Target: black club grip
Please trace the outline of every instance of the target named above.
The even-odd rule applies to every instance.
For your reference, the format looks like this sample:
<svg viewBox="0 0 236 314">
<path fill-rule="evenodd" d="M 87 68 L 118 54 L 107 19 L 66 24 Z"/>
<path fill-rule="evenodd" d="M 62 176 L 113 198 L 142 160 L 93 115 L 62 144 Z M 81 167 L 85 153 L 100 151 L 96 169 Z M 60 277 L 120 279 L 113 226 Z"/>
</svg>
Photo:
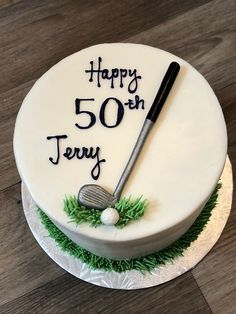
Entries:
<svg viewBox="0 0 236 314">
<path fill-rule="evenodd" d="M 176 78 L 180 69 L 180 65 L 176 62 L 172 62 L 169 66 L 165 75 L 161 83 L 160 87 L 153 103 L 147 115 L 146 119 L 148 119 L 155 123 L 158 117 L 167 98 Z"/>
</svg>

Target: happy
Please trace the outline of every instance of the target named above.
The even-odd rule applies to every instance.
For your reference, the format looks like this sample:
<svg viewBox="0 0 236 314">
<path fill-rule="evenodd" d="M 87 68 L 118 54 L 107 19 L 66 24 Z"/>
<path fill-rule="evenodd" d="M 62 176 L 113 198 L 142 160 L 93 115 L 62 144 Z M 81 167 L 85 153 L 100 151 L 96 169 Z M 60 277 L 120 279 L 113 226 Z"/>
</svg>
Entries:
<svg viewBox="0 0 236 314">
<path fill-rule="evenodd" d="M 114 82 L 118 80 L 119 87 L 122 88 L 124 87 L 124 80 L 125 78 L 129 79 L 128 85 L 128 89 L 129 93 L 135 93 L 138 87 L 138 82 L 141 78 L 141 76 L 137 74 L 137 69 L 114 68 L 110 69 L 105 69 L 107 68 L 102 69 L 102 58 L 98 56 L 98 60 L 97 67 L 95 67 L 94 62 L 95 61 L 90 61 L 90 69 L 84 71 L 90 75 L 89 81 L 92 82 L 95 80 L 97 83 L 97 87 L 101 87 L 101 80 L 109 80 L 110 82 L 110 86 L 111 88 L 115 88 L 115 86 Z"/>
</svg>

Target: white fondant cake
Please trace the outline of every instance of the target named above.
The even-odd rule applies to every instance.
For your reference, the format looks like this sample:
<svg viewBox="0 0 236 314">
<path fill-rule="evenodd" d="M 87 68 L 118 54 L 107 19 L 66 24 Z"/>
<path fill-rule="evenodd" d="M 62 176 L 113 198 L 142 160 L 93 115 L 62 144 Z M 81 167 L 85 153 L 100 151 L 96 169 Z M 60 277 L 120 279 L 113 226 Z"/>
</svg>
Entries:
<svg viewBox="0 0 236 314">
<path fill-rule="evenodd" d="M 14 137 L 14 151 L 19 172 L 35 201 L 65 234 L 84 248 L 98 255 L 116 259 L 133 258 L 155 252 L 169 245 L 185 233 L 195 220 L 216 186 L 224 166 L 227 148 L 226 128 L 220 105 L 207 81 L 191 66 L 183 60 L 162 50 L 143 45 L 120 44 L 102 44 L 85 49 L 64 59 L 53 67 L 38 80 L 24 100 L 16 121 Z M 63 210 L 63 201 L 66 195 L 77 195 L 80 188 L 86 184 L 98 184 L 113 193 L 130 155 L 146 116 L 152 104 L 165 72 L 172 61 L 178 62 L 181 67 L 179 74 L 161 113 L 151 132 L 122 194 L 124 196 L 138 197 L 142 195 L 149 203 L 145 213 L 138 221 L 132 221 L 121 230 L 111 225 L 102 225 L 95 228 L 86 223 L 76 226 Z"/>
</svg>

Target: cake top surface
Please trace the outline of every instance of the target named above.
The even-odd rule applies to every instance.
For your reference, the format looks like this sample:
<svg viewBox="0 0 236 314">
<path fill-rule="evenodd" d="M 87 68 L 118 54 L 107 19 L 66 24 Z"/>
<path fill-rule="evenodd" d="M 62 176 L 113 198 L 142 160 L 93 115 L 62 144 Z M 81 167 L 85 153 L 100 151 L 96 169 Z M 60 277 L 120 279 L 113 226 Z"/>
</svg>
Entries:
<svg viewBox="0 0 236 314">
<path fill-rule="evenodd" d="M 143 45 L 131 44 L 101 44 L 80 51 L 64 59 L 49 70 L 36 82 L 24 100 L 16 121 L 14 136 L 14 151 L 19 172 L 37 204 L 55 221 L 72 230 L 100 239 L 115 239 L 124 240 L 147 236 L 181 222 L 191 215 L 207 201 L 218 180 L 224 165 L 227 147 L 227 139 L 225 123 L 219 103 L 207 81 L 193 67 L 183 60 L 162 50 Z M 71 223 L 63 210 L 63 200 L 66 195 L 77 195 L 80 188 L 85 184 L 98 184 L 113 193 L 133 148 L 148 111 L 153 102 L 165 72 L 172 61 L 177 61 L 182 68 L 161 113 L 150 134 L 124 190 L 122 195 L 136 197 L 142 196 L 150 202 L 147 211 L 140 220 L 131 223 L 121 230 L 107 225 L 92 229 L 87 223 L 77 227 Z"/>
</svg>

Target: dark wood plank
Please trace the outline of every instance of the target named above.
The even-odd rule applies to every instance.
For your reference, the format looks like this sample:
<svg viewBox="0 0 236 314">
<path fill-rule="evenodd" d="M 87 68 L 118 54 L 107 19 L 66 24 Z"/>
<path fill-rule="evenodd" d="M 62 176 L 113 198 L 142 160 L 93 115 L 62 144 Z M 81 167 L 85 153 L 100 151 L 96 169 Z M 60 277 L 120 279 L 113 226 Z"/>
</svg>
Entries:
<svg viewBox="0 0 236 314">
<path fill-rule="evenodd" d="M 190 273 L 188 273 L 170 283 L 164 284 L 161 286 L 150 289 L 146 289 L 133 291 L 125 291 L 108 289 L 94 286 L 84 282 L 66 274 L 19 298 L 11 302 L 0 307 L 0 311 L 5 314 L 10 313 L 20 314 L 31 313 L 35 314 L 40 313 L 48 314 L 55 313 L 126 313 L 176 313 L 187 314 L 212 313 Z M 195 296 L 194 300 L 191 295 Z"/>
<path fill-rule="evenodd" d="M 97 287 L 81 281 L 66 273 L 48 258 L 37 244 L 29 230 L 19 203 L 20 197 L 19 177 L 15 167 L 12 151 L 12 139 L 15 117 L 23 98 L 35 80 L 60 59 L 87 46 L 103 42 L 114 42 L 121 41 L 142 43 L 165 49 L 185 59 L 195 66 L 208 80 L 214 89 L 221 103 L 226 120 L 229 138 L 229 154 L 235 170 L 236 160 L 236 54 L 236 25 L 235 21 L 236 5 L 234 0 L 196 1 L 184 0 L 180 2 L 172 0 L 163 1 L 145 0 L 116 1 L 108 0 L 91 1 L 59 0 L 1 0 L 0 5 L 0 65 L 1 69 L 0 86 L 0 189 L 0 207 L 1 212 L 0 231 L 1 242 L 0 251 L 0 313 L 123 313 L 127 311 L 131 313 L 212 313 L 236 313 L 235 292 L 236 288 L 235 261 L 235 199 L 231 216 L 220 240 L 207 257 L 191 272 L 161 286 L 138 291 L 116 291 Z"/>
<path fill-rule="evenodd" d="M 38 245 L 30 231 L 25 219 L 20 199 L 20 184 L 16 184 L 16 185 L 1 192 L 0 193 L 1 214 L 0 225 L 0 237 L 1 241 L 0 252 L 0 304 L 3 304 L 20 296 L 52 280 L 58 276 L 62 275 L 65 272 L 55 264 Z"/>
<path fill-rule="evenodd" d="M 235 37 L 236 33 L 235 17 L 236 9 L 236 5 L 235 1 L 228 0 L 224 1 L 218 0 L 213 3 L 208 3 L 198 8 L 193 9 L 189 12 L 179 15 L 175 18 L 162 24 L 161 27 L 157 26 L 129 38 L 125 41 L 130 42 L 141 43 L 154 46 L 168 51 L 175 54 L 189 62 L 199 70 L 206 78 L 216 92 L 224 87 L 236 82 L 236 57 L 235 53 L 236 45 Z"/>
<path fill-rule="evenodd" d="M 19 181 L 20 181 L 20 178 L 16 168 L 13 153 L 13 147 L 12 143 L 13 137 L 14 127 L 16 115 L 18 111 L 23 98 L 29 90 L 32 85 L 34 81 L 30 81 L 30 82 L 23 84 L 18 87 L 11 90 L 0 95 L 0 104 L 1 102 L 0 111 L 1 122 L 0 125 L 0 134 L 2 135 L 0 138 L 0 190 L 6 188 Z"/>
<path fill-rule="evenodd" d="M 99 43 L 106 41 L 119 41 L 124 39 L 139 32 L 164 22 L 170 18 L 206 2 L 202 0 L 191 2 L 184 0 L 181 2 L 181 6 L 173 0 L 167 2 L 151 0 L 148 3 L 144 0 L 116 1 L 69 1 L 68 5 L 62 1 L 50 1 L 50 6 L 46 0 L 44 2 L 33 0 L 32 5 L 26 0 L 14 5 L 18 8 L 14 13 L 14 18 L 11 17 L 12 7 L 4 9 L 2 21 L 3 25 L 11 23 L 11 36 L 9 36 L 9 27 L 0 29 L 1 51 L 0 67 L 3 69 L 3 74 L 0 79 L 0 90 L 5 91 L 15 87 L 30 80 L 35 79 L 42 75 L 49 67 L 53 65 L 62 58 L 89 45 Z M 1 66 L 8 63 L 7 67 Z"/>
</svg>

